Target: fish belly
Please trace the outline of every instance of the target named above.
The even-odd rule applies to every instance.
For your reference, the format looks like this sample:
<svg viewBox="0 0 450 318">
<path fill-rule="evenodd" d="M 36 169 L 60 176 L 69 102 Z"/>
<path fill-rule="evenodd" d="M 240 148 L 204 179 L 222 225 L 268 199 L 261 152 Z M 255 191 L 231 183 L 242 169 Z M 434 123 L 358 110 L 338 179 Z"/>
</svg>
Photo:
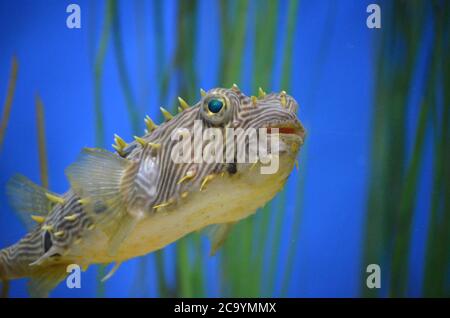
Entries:
<svg viewBox="0 0 450 318">
<path fill-rule="evenodd" d="M 120 246 L 117 252 L 113 255 L 108 254 L 108 245 L 109 237 L 99 230 L 93 232 L 88 240 L 71 250 L 70 258 L 81 263 L 105 263 L 122 261 L 135 257 L 144 255 L 162 248 L 192 232 L 200 230 L 210 225 L 238 221 L 252 214 L 260 207 L 264 205 L 275 196 L 283 186 L 294 164 L 293 159 L 279 164 L 285 168 L 274 175 L 261 175 L 255 166 L 254 176 L 249 178 L 241 179 L 237 176 L 218 177 L 212 180 L 204 191 L 191 192 L 187 198 L 177 204 L 171 209 L 156 212 L 142 220 Z"/>
</svg>

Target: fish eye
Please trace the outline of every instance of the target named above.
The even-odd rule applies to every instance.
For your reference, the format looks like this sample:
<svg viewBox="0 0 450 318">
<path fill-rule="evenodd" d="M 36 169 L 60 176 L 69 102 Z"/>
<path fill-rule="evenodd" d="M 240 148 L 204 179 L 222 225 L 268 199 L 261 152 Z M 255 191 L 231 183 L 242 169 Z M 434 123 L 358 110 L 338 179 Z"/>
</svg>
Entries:
<svg viewBox="0 0 450 318">
<path fill-rule="evenodd" d="M 223 101 L 220 99 L 211 99 L 208 103 L 208 110 L 212 113 L 219 113 L 222 109 L 224 105 Z"/>
<path fill-rule="evenodd" d="M 230 119 L 232 114 L 232 110 L 233 106 L 231 105 L 229 100 L 226 95 L 216 93 L 212 93 L 205 97 L 202 102 L 201 113 L 203 119 L 207 121 L 214 125 L 223 125 L 227 123 Z"/>
</svg>

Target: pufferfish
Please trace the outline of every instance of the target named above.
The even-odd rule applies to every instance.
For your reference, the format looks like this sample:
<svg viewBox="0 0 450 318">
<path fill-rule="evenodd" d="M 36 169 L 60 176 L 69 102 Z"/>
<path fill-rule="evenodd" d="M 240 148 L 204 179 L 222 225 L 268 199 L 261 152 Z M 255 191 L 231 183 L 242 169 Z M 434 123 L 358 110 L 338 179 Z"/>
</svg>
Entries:
<svg viewBox="0 0 450 318">
<path fill-rule="evenodd" d="M 210 228 L 212 252 L 216 251 L 224 241 L 233 224 L 253 214 L 270 200 L 281 190 L 294 167 L 299 150 L 305 140 L 305 131 L 296 114 L 299 104 L 285 92 L 267 94 L 260 88 L 258 97 L 244 95 L 235 84 L 231 89 L 217 88 L 206 91 L 201 90 L 201 100 L 191 107 L 180 97 L 179 113 L 175 116 L 161 108 L 165 122 L 158 126 L 147 116 L 145 122 L 147 127 L 146 134 L 128 143 L 116 135 L 114 147 L 116 152 L 87 148 L 83 150 L 78 159 L 65 170 L 71 187 L 65 194 L 57 194 L 39 186 L 23 176 L 14 176 L 7 185 L 7 191 L 12 205 L 22 218 L 29 220 L 30 231 L 15 244 L 0 250 L 0 280 L 5 281 L 26 277 L 30 278 L 30 293 L 34 296 L 45 296 L 65 278 L 67 266 L 77 264 L 85 271 L 90 264 L 115 263 L 114 269 L 104 278 L 109 278 L 123 261 L 161 249 L 192 232 Z M 270 174 L 261 173 L 262 162 L 175 162 L 170 155 L 175 145 L 172 133 L 181 128 L 186 132 L 193 133 L 194 121 L 201 121 L 204 127 L 213 127 L 224 131 L 229 128 L 256 129 L 266 129 L 269 137 L 278 137 L 278 170 Z M 206 144 L 198 143 L 193 146 L 204 148 Z"/>
</svg>

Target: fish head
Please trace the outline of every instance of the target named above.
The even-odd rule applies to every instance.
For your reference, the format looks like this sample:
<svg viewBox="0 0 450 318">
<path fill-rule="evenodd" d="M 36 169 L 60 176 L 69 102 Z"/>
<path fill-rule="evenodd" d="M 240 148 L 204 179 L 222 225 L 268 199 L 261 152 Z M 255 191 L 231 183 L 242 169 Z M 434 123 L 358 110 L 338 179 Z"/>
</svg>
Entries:
<svg viewBox="0 0 450 318">
<path fill-rule="evenodd" d="M 227 141 L 225 144 L 228 149 L 231 141 L 235 144 L 231 151 L 234 151 L 235 160 L 241 167 L 241 175 L 249 169 L 244 169 L 248 163 L 256 163 L 254 158 L 249 157 L 252 148 L 257 155 L 256 161 L 270 161 L 276 156 L 284 162 L 294 162 L 305 139 L 306 135 L 305 129 L 297 116 L 298 104 L 295 99 L 284 91 L 267 94 L 260 87 L 258 96 L 245 96 L 235 84 L 231 89 L 216 88 L 202 94 L 202 98 L 197 107 L 201 118 L 206 126 L 215 127 L 222 129 L 222 134 Z M 277 173 L 279 169 L 271 169 L 272 173 Z M 230 155 L 230 149 L 225 150 Z M 234 139 L 227 137 L 234 135 Z M 254 168 L 254 164 L 249 166 Z"/>
<path fill-rule="evenodd" d="M 305 130 L 297 116 L 298 104 L 294 98 L 285 92 L 267 94 L 260 89 L 259 96 L 247 96 L 235 85 L 231 88 L 215 88 L 208 91 L 201 91 L 201 99 L 194 105 L 190 107 L 182 100 L 178 115 L 166 116 L 167 120 L 143 138 L 139 143 L 133 143 L 129 146 L 135 148 L 129 158 L 141 161 L 136 179 L 145 180 L 141 183 L 149 185 L 142 197 L 150 192 L 155 200 L 150 203 L 152 207 L 165 208 L 181 201 L 191 192 L 199 192 L 206 193 L 207 188 L 214 183 L 226 189 L 225 183 L 231 187 L 239 182 L 240 186 L 247 185 L 251 188 L 264 192 L 264 188 L 272 188 L 276 184 L 275 192 L 280 190 L 295 165 L 298 153 L 305 140 Z M 234 196 L 225 196 L 216 204 L 223 204 L 241 194 L 234 190 L 229 192 Z M 145 146 L 147 142 L 151 145 L 159 144 L 158 148 Z"/>
</svg>

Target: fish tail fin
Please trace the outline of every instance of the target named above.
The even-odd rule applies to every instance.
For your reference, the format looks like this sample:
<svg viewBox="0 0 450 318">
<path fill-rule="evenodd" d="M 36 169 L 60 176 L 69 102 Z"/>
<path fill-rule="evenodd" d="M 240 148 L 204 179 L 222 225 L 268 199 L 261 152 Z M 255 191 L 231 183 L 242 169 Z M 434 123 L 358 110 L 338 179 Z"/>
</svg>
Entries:
<svg viewBox="0 0 450 318">
<path fill-rule="evenodd" d="M 30 297 L 48 297 L 49 292 L 57 286 L 66 276 L 66 264 L 56 264 L 51 266 L 39 267 L 30 266 L 31 262 L 36 256 L 32 258 L 18 258 L 17 253 L 24 252 L 25 248 L 20 242 L 7 248 L 0 250 L 0 271 L 1 297 L 7 297 L 9 289 L 9 281 L 17 278 L 28 277 L 30 278 L 29 286 Z"/>
<path fill-rule="evenodd" d="M 30 277 L 35 269 L 30 265 L 42 256 L 43 251 L 41 242 L 42 238 L 41 231 L 37 230 L 29 232 L 16 243 L 0 250 L 0 281 L 5 280 L 11 280 L 21 278 Z"/>
<path fill-rule="evenodd" d="M 67 274 L 66 269 L 66 265 L 62 264 L 52 266 L 43 268 L 37 271 L 33 272 L 28 286 L 29 292 L 31 297 L 38 298 L 44 298 L 48 297 L 50 292 L 63 280 L 65 279 Z"/>
<path fill-rule="evenodd" d="M 21 247 L 20 242 L 0 250 L 0 282 L 2 282 L 25 277 L 27 276 L 26 268 L 28 265 L 23 262 L 22 259 L 16 256 L 18 252 L 22 251 Z"/>
<path fill-rule="evenodd" d="M 8 262 L 9 264 L 8 255 L 8 249 L 6 248 L 1 250 L 0 251 L 0 281 L 4 281 L 9 280 L 8 269 Z"/>
<path fill-rule="evenodd" d="M 7 272 L 7 261 L 6 257 L 7 253 L 6 249 L 2 249 L 4 250 L 0 250 L 0 277 L 1 291 L 0 298 L 7 298 L 9 293 L 9 280 Z"/>
</svg>

